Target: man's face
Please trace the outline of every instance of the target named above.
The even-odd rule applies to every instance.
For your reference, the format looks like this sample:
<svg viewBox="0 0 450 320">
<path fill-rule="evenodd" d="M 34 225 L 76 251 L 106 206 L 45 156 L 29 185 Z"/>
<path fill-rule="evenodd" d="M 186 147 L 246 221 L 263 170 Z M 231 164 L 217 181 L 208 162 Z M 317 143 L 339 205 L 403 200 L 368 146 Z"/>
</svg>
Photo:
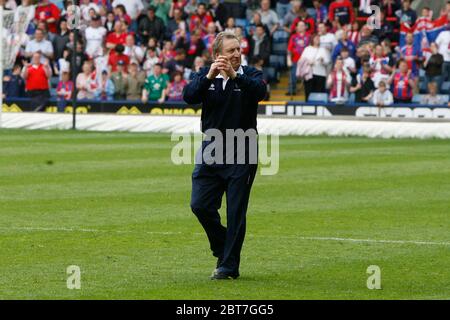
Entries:
<svg viewBox="0 0 450 320">
<path fill-rule="evenodd" d="M 35 38 L 37 41 L 41 41 L 44 37 L 43 32 L 41 30 L 37 30 L 35 34 Z"/>
<path fill-rule="evenodd" d="M 270 7 L 270 1 L 268 0 L 262 0 L 261 3 L 261 9 L 264 10 L 268 10 Z"/>
<path fill-rule="evenodd" d="M 161 75 L 162 70 L 160 66 L 156 66 L 155 64 L 154 69 L 154 75 L 157 76 Z"/>
<path fill-rule="evenodd" d="M 36 65 L 40 64 L 40 60 L 41 56 L 39 53 L 35 53 L 34 55 L 33 53 L 32 60 L 32 64 Z"/>
<path fill-rule="evenodd" d="M 410 45 L 413 43 L 413 35 L 411 34 L 407 34 L 406 41 L 407 44 Z"/>
<path fill-rule="evenodd" d="M 319 24 L 318 29 L 318 33 L 321 35 L 325 35 L 327 30 L 326 31 L 326 26 L 323 24 Z"/>
<path fill-rule="evenodd" d="M 235 39 L 224 39 L 223 41 L 222 48 L 222 52 L 219 54 L 228 58 L 234 70 L 237 70 L 241 64 L 241 50 L 239 41 Z"/>
<path fill-rule="evenodd" d="M 205 7 L 202 5 L 198 7 L 197 11 L 199 15 L 204 15 L 205 13 Z"/>
<path fill-rule="evenodd" d="M 122 30 L 122 23 L 120 21 L 116 21 L 115 25 L 114 26 L 114 30 L 116 33 L 120 33 Z"/>
</svg>

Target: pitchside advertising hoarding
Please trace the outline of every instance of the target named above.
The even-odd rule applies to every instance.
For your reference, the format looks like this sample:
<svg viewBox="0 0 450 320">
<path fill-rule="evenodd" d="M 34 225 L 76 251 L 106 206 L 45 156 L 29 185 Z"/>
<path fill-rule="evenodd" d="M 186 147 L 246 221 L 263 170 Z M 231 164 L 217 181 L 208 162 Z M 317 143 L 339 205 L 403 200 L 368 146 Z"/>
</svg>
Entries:
<svg viewBox="0 0 450 320">
<path fill-rule="evenodd" d="M 339 105 L 328 103 L 313 103 L 293 102 L 264 102 L 259 105 L 258 114 L 268 116 L 276 116 L 299 117 L 306 116 L 321 117 L 352 116 L 364 118 L 377 118 L 450 119 L 450 108 L 446 106 L 430 106 L 414 104 L 406 105 L 399 105 L 388 107 L 378 107 L 371 105 L 363 105 L 353 104 Z M 79 100 L 76 111 L 80 114 L 93 113 L 108 113 L 136 115 L 141 114 L 164 115 L 201 115 L 201 105 L 188 105 L 182 102 L 167 102 L 163 104 L 150 102 L 145 104 L 135 101 L 117 101 Z M 4 101 L 3 112 L 34 112 L 34 108 L 29 99 L 12 99 Z M 44 111 L 48 113 L 58 113 L 57 100 L 50 100 Z M 64 109 L 64 113 L 72 113 L 73 109 L 69 103 Z"/>
</svg>

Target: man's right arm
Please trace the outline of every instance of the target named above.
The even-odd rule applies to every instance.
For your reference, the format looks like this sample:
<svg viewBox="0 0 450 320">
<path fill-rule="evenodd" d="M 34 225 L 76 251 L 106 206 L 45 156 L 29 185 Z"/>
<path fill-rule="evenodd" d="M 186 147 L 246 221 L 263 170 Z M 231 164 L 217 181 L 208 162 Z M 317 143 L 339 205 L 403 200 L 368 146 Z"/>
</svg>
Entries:
<svg viewBox="0 0 450 320">
<path fill-rule="evenodd" d="M 203 68 L 200 72 L 194 74 L 192 81 L 184 87 L 183 92 L 183 98 L 186 103 L 191 104 L 199 104 L 202 102 L 204 93 L 208 89 L 212 82 L 213 81 L 207 78 L 208 70 Z"/>
</svg>

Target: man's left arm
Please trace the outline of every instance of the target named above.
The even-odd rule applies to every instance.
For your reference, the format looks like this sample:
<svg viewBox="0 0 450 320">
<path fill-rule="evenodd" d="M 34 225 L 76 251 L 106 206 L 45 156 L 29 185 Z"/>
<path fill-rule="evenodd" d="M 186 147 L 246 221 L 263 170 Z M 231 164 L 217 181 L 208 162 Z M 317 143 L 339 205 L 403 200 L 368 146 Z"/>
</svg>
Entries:
<svg viewBox="0 0 450 320">
<path fill-rule="evenodd" d="M 263 72 L 259 70 L 254 69 L 249 72 L 249 74 L 237 74 L 234 78 L 239 87 L 254 94 L 257 101 L 260 101 L 264 99 L 267 93 L 267 86 L 265 81 L 263 78 Z"/>
</svg>

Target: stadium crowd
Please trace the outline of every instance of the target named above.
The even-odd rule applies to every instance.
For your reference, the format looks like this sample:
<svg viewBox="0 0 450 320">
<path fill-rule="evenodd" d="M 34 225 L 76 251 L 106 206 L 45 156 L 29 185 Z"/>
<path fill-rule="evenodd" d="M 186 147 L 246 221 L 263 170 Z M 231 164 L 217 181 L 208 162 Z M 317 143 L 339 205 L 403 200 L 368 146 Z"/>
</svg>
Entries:
<svg viewBox="0 0 450 320">
<path fill-rule="evenodd" d="M 450 2 L 444 3 L 441 12 L 433 14 L 427 6 L 418 12 L 411 8 L 411 0 L 282 0 L 278 1 L 262 0 L 245 1 L 235 0 L 80 0 L 79 40 L 75 44 L 74 33 L 71 27 L 75 13 L 72 8 L 73 1 L 53 0 L 0 0 L 4 8 L 18 13 L 26 9 L 29 26 L 20 41 L 20 48 L 14 67 L 6 72 L 3 81 L 4 94 L 6 98 L 30 96 L 41 109 L 50 96 L 57 98 L 61 111 L 77 89 L 76 99 L 159 101 L 181 101 L 183 89 L 193 73 L 212 62 L 212 44 L 217 33 L 221 31 L 235 32 L 241 40 L 243 65 L 250 64 L 263 71 L 268 82 L 274 81 L 274 73 L 286 66 L 290 71 L 288 95 L 297 94 L 297 81 L 303 81 L 306 99 L 313 93 L 327 94 L 330 101 L 340 103 L 348 101 L 370 102 L 380 106 L 396 103 L 412 103 L 415 93 L 425 93 L 420 102 L 426 104 L 447 104 L 450 80 Z M 378 5 L 381 9 L 380 28 L 371 27 L 367 20 L 372 14 L 369 5 Z M 76 82 L 71 81 L 75 72 Z"/>
</svg>

